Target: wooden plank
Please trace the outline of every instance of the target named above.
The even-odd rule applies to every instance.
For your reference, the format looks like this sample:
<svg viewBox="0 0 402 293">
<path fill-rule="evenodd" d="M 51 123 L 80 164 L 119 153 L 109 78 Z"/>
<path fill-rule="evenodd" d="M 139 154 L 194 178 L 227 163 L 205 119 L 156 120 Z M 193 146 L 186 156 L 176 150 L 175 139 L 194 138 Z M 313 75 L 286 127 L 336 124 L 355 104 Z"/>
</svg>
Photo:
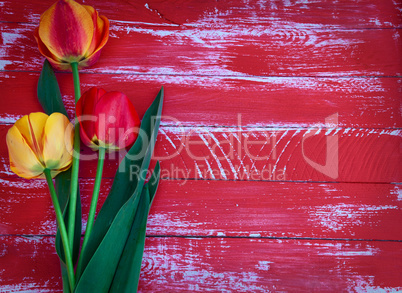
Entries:
<svg viewBox="0 0 402 293">
<path fill-rule="evenodd" d="M 374 291 L 389 292 L 396 292 L 402 289 L 401 267 L 402 251 L 400 242 L 384 242 L 305 240 L 238 239 L 222 238 L 147 238 L 139 287 L 139 292 L 267 292 L 271 291 L 294 292 L 370 292 Z M 42 292 L 61 292 L 61 282 L 57 258 L 53 251 L 53 237 L 1 237 L 2 251 L 1 266 L 6 269 L 0 272 L 1 292 L 29 291 Z"/>
<path fill-rule="evenodd" d="M 153 158 L 161 161 L 161 174 L 163 178 L 186 179 L 251 180 L 276 181 L 314 181 L 337 182 L 377 182 L 381 183 L 402 182 L 402 175 L 400 165 L 402 155 L 400 151 L 402 134 L 401 130 L 386 130 L 342 128 L 337 127 L 300 129 L 288 128 L 243 128 L 211 127 L 161 127 Z M 8 154 L 5 138 L 9 125 L 0 125 L 0 177 L 15 177 L 9 169 Z M 95 177 L 97 154 L 84 146 L 81 155 L 80 177 Z M 104 177 L 114 177 L 120 159 L 125 155 L 125 151 L 109 154 L 105 164 Z M 134 167 L 131 174 L 136 175 Z"/>
<path fill-rule="evenodd" d="M 112 24 L 110 30 L 110 38 L 102 53 L 101 59 L 89 72 L 105 73 L 150 74 L 175 75 L 252 76 L 402 76 L 402 62 L 400 29 L 378 29 L 373 30 L 349 29 L 330 30 L 278 27 L 280 28 L 258 27 L 252 30 L 247 26 L 231 26 L 224 28 L 208 28 L 201 29 L 186 27 L 142 28 L 129 24 Z M 39 71 L 44 60 L 38 50 L 33 34 L 36 24 L 16 23 L 2 23 L 0 29 L 2 37 L 0 44 L 2 48 L 0 52 L 1 63 L 0 69 L 4 70 Z"/>
<path fill-rule="evenodd" d="M 401 243 L 314 241 L 250 239 L 148 239 L 146 252 L 144 269 L 141 276 L 140 286 L 142 292 L 191 291 L 205 292 L 209 289 L 216 292 L 228 291 L 233 292 L 266 292 L 271 291 L 296 292 L 337 292 L 359 290 L 401 290 Z M 177 274 L 170 271 L 177 268 Z"/>
<path fill-rule="evenodd" d="M 171 178 L 189 178 L 243 180 L 333 181 L 340 182 L 402 182 L 400 166 L 401 158 L 400 150 L 402 133 L 398 130 L 386 130 L 339 128 L 293 129 L 279 128 L 275 129 L 209 128 L 179 128 L 167 127 L 161 129 L 160 143 L 155 150 L 155 157 L 161 160 L 164 171 Z"/>
<path fill-rule="evenodd" d="M 373 128 L 402 128 L 402 98 L 400 90 L 402 78 L 343 78 L 273 77 L 217 77 L 141 75 L 134 76 L 122 74 L 80 74 L 82 92 L 96 85 L 110 91 L 115 89 L 123 92 L 132 100 L 141 118 L 163 84 L 165 91 L 162 125 L 178 125 L 193 126 L 206 125 L 249 126 L 312 127 L 325 126 L 325 118 L 338 112 L 338 127 Z M 0 123 L 13 123 L 20 117 L 28 113 L 42 110 L 35 96 L 27 93 L 35 93 L 39 73 L 13 72 L 0 72 L 0 82 L 3 96 L 13 98 L 3 100 L 1 106 Z M 73 82 L 71 74 L 57 74 L 67 109 L 72 118 L 74 114 Z"/>
<path fill-rule="evenodd" d="M 166 235 L 195 236 L 264 237 L 292 237 L 317 238 L 402 240 L 402 189 L 400 185 L 388 184 L 296 183 L 240 181 L 238 182 L 193 180 L 182 181 L 174 180 L 162 180 L 149 217 L 147 235 L 160 236 Z M 0 179 L 0 235 L 46 235 L 55 234 L 56 229 L 54 213 L 45 180 Z M 93 179 L 82 179 L 80 183 L 83 207 L 83 220 L 85 225 L 89 208 L 93 185 Z M 103 179 L 98 210 L 104 201 L 112 182 L 112 179 Z"/>
<path fill-rule="evenodd" d="M 374 28 L 383 27 L 400 27 L 401 23 L 400 13 L 401 2 L 389 0 L 339 1 L 278 1 L 264 2 L 240 0 L 222 1 L 207 0 L 203 1 L 181 1 L 141 0 L 133 2 L 119 1 L 113 1 L 113 5 L 102 1 L 89 0 L 84 3 L 93 6 L 102 14 L 115 21 L 130 22 L 137 25 L 181 25 L 201 27 L 218 27 L 239 24 L 250 26 L 268 26 L 273 25 L 335 28 L 344 27 Z M 27 2 L 20 0 L 15 1 L 5 0 L 2 4 L 2 12 L 0 16 L 0 21 L 25 22 L 38 22 L 40 14 L 44 12 L 55 1 L 51 0 L 45 1 L 35 0 Z"/>
<path fill-rule="evenodd" d="M 0 245 L 1 249 L 0 266 L 2 268 L 0 272 L 0 292 L 6 293 L 17 292 L 62 292 L 62 285 L 60 267 L 54 246 L 54 237 L 43 237 L 39 236 L 27 237 L 8 237 L 0 236 Z"/>
<path fill-rule="evenodd" d="M 267 237 L 295 237 L 402 240 L 402 208 L 401 194 L 402 190 L 400 185 L 377 184 L 342 184 L 326 183 L 319 184 L 307 183 L 255 182 L 245 181 L 239 182 L 217 181 L 167 181 L 163 180 L 152 208 L 149 220 L 147 234 L 152 235 L 177 235 Z"/>
<path fill-rule="evenodd" d="M 48 187 L 45 180 L 26 180 L 22 179 L 8 180 L 0 179 L 1 197 L 0 201 L 1 209 L 0 235 L 10 234 L 41 235 L 55 234 L 56 228 L 56 219 L 49 193 Z M 80 189 L 82 201 L 82 216 L 83 222 L 86 226 L 94 180 L 88 180 L 80 180 Z M 106 197 L 112 183 L 112 179 L 104 179 L 102 183 L 100 197 L 99 209 Z"/>
</svg>

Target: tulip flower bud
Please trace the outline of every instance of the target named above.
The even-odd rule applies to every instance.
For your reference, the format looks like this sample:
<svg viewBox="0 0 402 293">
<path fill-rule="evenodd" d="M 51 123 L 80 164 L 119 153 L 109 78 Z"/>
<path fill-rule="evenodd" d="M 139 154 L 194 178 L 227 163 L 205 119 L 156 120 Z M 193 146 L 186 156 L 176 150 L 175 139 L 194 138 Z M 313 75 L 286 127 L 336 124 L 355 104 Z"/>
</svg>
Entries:
<svg viewBox="0 0 402 293">
<path fill-rule="evenodd" d="M 104 90 L 93 87 L 82 95 L 77 104 L 76 109 L 76 113 L 80 126 L 80 135 L 83 142 L 94 150 L 98 150 L 101 147 L 109 150 L 117 150 L 125 148 L 132 144 L 137 139 L 140 122 L 137 112 L 127 96 L 120 92 L 107 92 Z"/>
<path fill-rule="evenodd" d="M 54 113 L 49 116 L 43 113 L 38 112 L 23 116 L 9 129 L 6 138 L 9 154 L 11 170 L 19 176 L 27 179 L 36 178 L 45 178 L 44 171 L 46 169 L 50 170 L 53 178 L 59 173 L 68 169 L 72 163 L 74 131 L 72 125 L 66 116 L 60 113 Z"/>
<path fill-rule="evenodd" d="M 35 31 L 34 37 L 38 43 L 39 50 L 48 60 L 54 68 L 61 70 L 69 70 L 71 63 L 76 62 L 80 68 L 91 66 L 97 61 L 100 55 L 100 51 L 107 41 L 109 34 L 109 20 L 104 16 L 99 16 L 97 11 L 93 7 L 79 4 L 72 0 L 59 0 L 46 11 L 41 16 L 39 27 Z"/>
</svg>

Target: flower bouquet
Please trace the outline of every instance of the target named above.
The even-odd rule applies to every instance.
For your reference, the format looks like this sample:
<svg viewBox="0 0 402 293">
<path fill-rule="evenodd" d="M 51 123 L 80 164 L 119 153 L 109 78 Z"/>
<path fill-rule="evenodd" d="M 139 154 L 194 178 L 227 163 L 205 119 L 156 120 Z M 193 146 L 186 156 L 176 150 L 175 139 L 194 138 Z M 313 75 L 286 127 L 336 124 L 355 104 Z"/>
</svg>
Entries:
<svg viewBox="0 0 402 293">
<path fill-rule="evenodd" d="M 40 51 L 46 58 L 38 83 L 37 95 L 45 113 L 31 113 L 19 119 L 9 130 L 6 137 L 9 154 L 11 170 L 19 176 L 28 179 L 42 178 L 47 180 L 58 226 L 55 245 L 60 260 L 63 283 L 63 292 L 137 292 L 145 238 L 145 233 L 148 213 L 159 183 L 160 167 L 158 161 L 152 174 L 148 179 L 147 175 L 159 127 L 163 100 L 163 87 L 140 121 L 134 106 L 124 93 L 114 91 L 108 92 L 101 88 L 93 87 L 81 95 L 79 76 L 79 69 L 93 65 L 99 59 L 101 50 L 107 42 L 109 34 L 109 23 L 107 18 L 99 15 L 93 7 L 82 5 L 72 0 L 60 0 L 42 14 L 39 26 L 34 33 Z M 93 191 L 84 238 L 81 240 L 82 219 L 78 175 L 80 159 L 80 145 L 81 141 L 97 153 L 98 161 Z M 116 172 L 111 189 L 95 220 L 95 216 L 101 183 L 105 153 L 129 149 Z M 73 74 L 76 109 L 75 126 L 69 121 L 53 68 L 57 70 L 70 70 Z M 139 171 L 134 176 L 129 172 L 134 168 Z"/>
</svg>

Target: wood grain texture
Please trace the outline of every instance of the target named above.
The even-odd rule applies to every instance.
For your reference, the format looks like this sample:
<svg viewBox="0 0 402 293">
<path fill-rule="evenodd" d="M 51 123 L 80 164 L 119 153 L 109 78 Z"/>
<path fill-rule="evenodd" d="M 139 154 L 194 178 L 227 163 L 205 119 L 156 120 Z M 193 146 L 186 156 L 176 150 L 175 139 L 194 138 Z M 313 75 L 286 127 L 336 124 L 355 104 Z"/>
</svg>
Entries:
<svg viewBox="0 0 402 293">
<path fill-rule="evenodd" d="M 123 92 L 132 100 L 141 118 L 163 84 L 168 98 L 164 102 L 162 125 L 207 126 L 217 125 L 259 127 L 325 127 L 325 118 L 338 112 L 338 126 L 360 128 L 402 128 L 402 99 L 400 90 L 402 82 L 402 78 L 353 78 L 273 77 L 221 77 L 138 75 L 114 74 L 109 75 L 99 74 L 80 74 L 82 91 L 86 91 L 93 86 L 104 87 L 107 91 L 118 90 Z M 28 96 L 27 93 L 35 93 L 39 73 L 13 72 L 0 72 L 0 83 L 4 100 L 1 106 L 0 123 L 13 123 L 19 118 L 28 113 L 42 110 L 34 94 Z M 72 78 L 71 74 L 57 74 L 57 76 L 68 112 L 72 118 L 74 113 Z"/>
<path fill-rule="evenodd" d="M 237 182 L 223 181 L 187 180 L 162 180 L 149 217 L 147 235 L 158 236 L 193 236 L 248 237 L 254 238 L 265 237 L 292 237 L 337 239 L 402 240 L 401 186 L 392 184 L 297 183 L 242 181 Z M 25 181 L 18 179 L 0 179 L 0 235 L 54 235 L 56 230 L 54 214 L 45 180 Z M 93 183 L 92 178 L 80 181 L 84 217 L 84 224 L 87 218 Z M 103 179 L 98 210 L 105 199 L 112 183 L 112 179 Z"/>
<path fill-rule="evenodd" d="M 296 292 L 344 292 L 370 292 L 377 291 L 394 292 L 402 289 L 401 274 L 398 260 L 402 257 L 399 243 L 387 242 L 304 240 L 239 239 L 221 238 L 182 238 L 147 238 L 139 287 L 139 292 L 205 292 L 206 290 L 216 292 L 268 292 L 273 291 Z M 7 269 L 0 271 L 1 292 L 61 292 L 61 281 L 56 256 L 53 250 L 53 237 L 1 237 L 2 249 L 1 265 Z M 19 269 L 23 264 L 24 270 Z"/>
<path fill-rule="evenodd" d="M 271 28 L 267 27 L 250 28 L 246 26 L 232 26 L 225 28 L 208 28 L 201 29 L 185 27 L 143 28 L 128 24 L 114 24 L 110 28 L 110 38 L 102 53 L 102 58 L 88 71 L 96 73 L 155 74 L 170 75 L 245 76 L 402 76 L 402 62 L 400 29 L 381 29 L 375 30 L 347 29 L 331 30 L 290 27 Z M 44 60 L 39 53 L 33 35 L 36 24 L 18 23 L 2 23 L 1 28 L 2 39 L 1 46 L 1 69 L 8 70 L 39 71 Z"/>
<path fill-rule="evenodd" d="M 142 26 L 153 25 L 168 26 L 219 27 L 240 24 L 253 27 L 258 25 L 271 26 L 290 26 L 295 25 L 309 27 L 339 28 L 341 27 L 378 28 L 401 27 L 401 2 L 389 0 L 361 0 L 357 2 L 352 0 L 334 1 L 336 0 L 326 1 L 251 1 L 242 0 L 216 1 L 212 0 L 198 1 L 194 0 L 188 1 L 145 0 L 129 1 L 116 0 L 111 3 L 102 1 L 89 0 L 84 3 L 93 6 L 102 14 L 114 21 L 127 22 Z M 43 1 L 33 0 L 28 2 L 21 0 L 3 0 L 2 5 L 3 12 L 0 16 L 0 21 L 17 22 L 38 22 L 40 15 L 54 2 L 50 0 Z"/>
<path fill-rule="evenodd" d="M 154 160 L 161 160 L 161 178 L 186 179 L 193 178 L 202 179 L 283 181 L 314 181 L 337 182 L 374 182 L 389 183 L 402 181 L 400 165 L 402 155 L 400 151 L 402 136 L 401 130 L 392 130 L 325 128 L 297 129 L 289 128 L 264 129 L 204 127 L 193 128 L 179 127 L 161 127 L 154 155 Z M 95 177 L 97 154 L 86 147 L 82 147 L 80 177 Z M 0 173 L 2 177 L 16 177 L 9 169 L 8 154 L 5 139 L 9 125 L 0 125 L 0 137 L 3 138 L 0 144 Z M 125 151 L 109 154 L 103 176 L 113 178 Z M 137 174 L 133 167 L 131 175 Z"/>
<path fill-rule="evenodd" d="M 402 292 L 402 202 L 401 198 L 402 126 L 402 39 L 402 2 L 393 0 L 267 1 L 230 0 L 226 1 L 163 0 L 105 1 L 85 0 L 85 4 L 92 5 L 111 22 L 110 38 L 97 65 L 81 72 L 82 91 L 98 86 L 127 93 L 141 117 L 163 84 L 165 88 L 164 114 L 154 157 L 161 160 L 162 180 L 150 213 L 139 292 Z M 61 292 L 60 269 L 54 249 L 55 220 L 45 181 L 20 179 L 10 172 L 5 137 L 8 127 L 24 114 L 41 110 L 36 98 L 36 84 L 44 59 L 39 53 L 33 35 L 40 16 L 55 0 L 2 0 L 0 4 L 0 240 L 0 292 Z M 83 146 L 83 157 L 92 157 L 81 164 L 80 176 L 85 226 L 96 164 L 92 152 Z M 110 187 L 122 153 L 110 155 L 106 162 L 98 211 Z M 72 74 L 57 72 L 68 113 L 74 117 Z"/>
</svg>

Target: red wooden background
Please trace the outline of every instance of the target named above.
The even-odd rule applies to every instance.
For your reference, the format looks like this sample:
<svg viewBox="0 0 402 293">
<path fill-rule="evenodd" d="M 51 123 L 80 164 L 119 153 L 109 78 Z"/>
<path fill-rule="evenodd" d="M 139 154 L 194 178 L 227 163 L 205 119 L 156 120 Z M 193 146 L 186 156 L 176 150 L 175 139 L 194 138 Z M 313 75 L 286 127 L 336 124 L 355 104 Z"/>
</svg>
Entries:
<svg viewBox="0 0 402 293">
<path fill-rule="evenodd" d="M 402 106 L 401 2 L 397 0 L 267 1 L 230 0 L 226 1 L 141 1 L 84 1 L 109 18 L 111 25 L 110 38 L 98 63 L 80 74 L 84 91 L 94 85 L 124 92 L 131 98 L 141 117 L 163 84 L 165 88 L 164 115 L 155 153 L 162 163 L 162 180 L 150 215 L 140 285 L 140 292 L 276 292 L 396 292 L 402 290 L 402 177 L 401 168 Z M 54 250 L 55 219 L 45 181 L 24 180 L 10 173 L 5 138 L 9 126 L 24 114 L 42 110 L 36 98 L 36 85 L 44 58 L 39 54 L 33 35 L 41 15 L 54 1 L 2 0 L 0 4 L 0 75 L 1 97 L 0 132 L 0 292 L 62 292 L 58 260 Z M 82 164 L 80 173 L 84 213 L 88 210 L 96 160 L 92 158 Z M 71 73 L 56 73 L 69 113 L 73 113 L 73 91 Z M 106 163 L 101 198 L 103 203 L 120 158 L 112 155 Z M 90 156 L 91 152 L 84 148 L 84 154 Z"/>
</svg>

